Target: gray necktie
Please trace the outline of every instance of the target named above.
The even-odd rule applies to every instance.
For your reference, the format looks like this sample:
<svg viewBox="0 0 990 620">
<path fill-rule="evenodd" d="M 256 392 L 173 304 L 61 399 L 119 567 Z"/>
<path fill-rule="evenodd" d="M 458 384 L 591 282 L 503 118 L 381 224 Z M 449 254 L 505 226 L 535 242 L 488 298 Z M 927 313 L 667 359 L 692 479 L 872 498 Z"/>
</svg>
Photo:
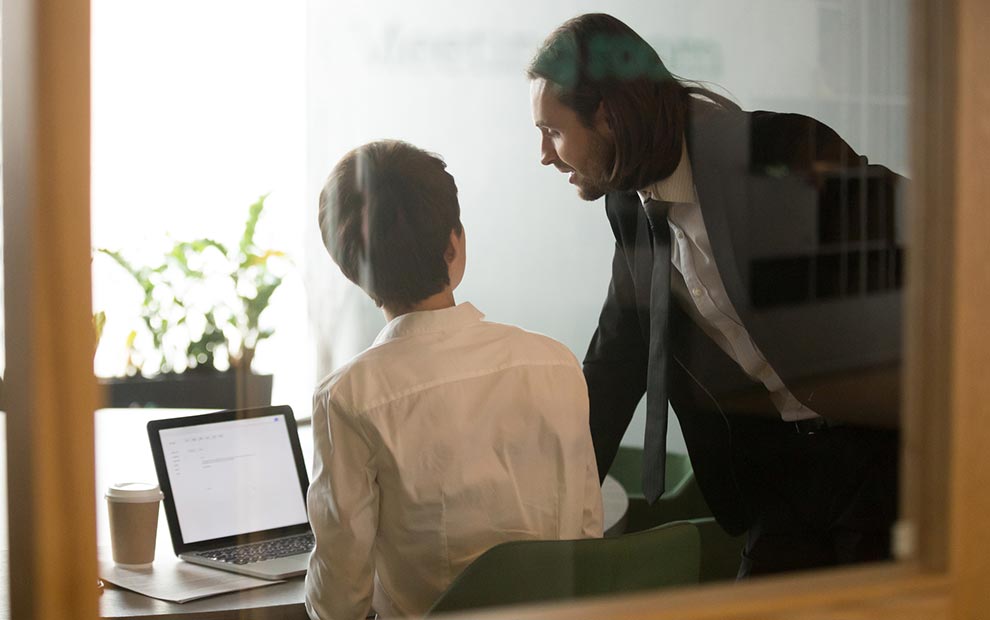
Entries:
<svg viewBox="0 0 990 620">
<path fill-rule="evenodd" d="M 649 375 L 647 381 L 647 408 L 644 443 L 643 468 L 642 478 L 644 495 L 649 504 L 653 504 L 664 492 L 665 478 L 666 439 L 668 419 L 668 352 L 671 256 L 670 237 L 667 215 L 673 203 L 664 201 L 647 200 L 643 205 L 652 232 L 653 262 L 650 303 Z"/>
</svg>

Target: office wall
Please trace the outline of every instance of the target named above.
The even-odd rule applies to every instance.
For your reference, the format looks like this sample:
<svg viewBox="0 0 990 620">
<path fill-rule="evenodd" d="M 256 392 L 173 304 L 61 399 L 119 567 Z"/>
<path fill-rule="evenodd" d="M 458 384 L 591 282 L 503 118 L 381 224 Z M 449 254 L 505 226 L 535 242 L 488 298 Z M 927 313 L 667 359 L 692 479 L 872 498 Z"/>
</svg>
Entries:
<svg viewBox="0 0 990 620">
<path fill-rule="evenodd" d="M 320 339 L 318 369 L 325 373 L 365 347 L 384 323 L 377 308 L 339 275 L 321 247 L 315 225 L 316 196 L 331 165 L 351 147 L 378 138 L 400 138 L 443 155 L 458 184 L 468 242 L 468 270 L 456 298 L 473 302 L 492 320 L 516 324 L 560 339 L 581 359 L 593 329 L 608 282 L 613 243 L 601 202 L 581 202 L 559 172 L 539 166 L 539 136 L 531 122 L 525 65 L 545 35 L 565 19 L 584 12 L 606 11 L 627 22 L 656 47 L 673 71 L 683 77 L 709 81 L 725 90 L 745 108 L 803 112 L 825 121 L 870 158 L 903 173 L 907 166 L 907 0 L 788 0 L 620 2 L 535 2 L 464 3 L 436 0 L 412 3 L 398 1 L 345 5 L 311 0 L 308 6 L 307 59 L 307 200 L 314 213 L 306 251 L 310 315 Z M 641 445 L 642 410 L 623 441 Z M 671 430 L 671 449 L 684 450 L 677 426 Z"/>
</svg>

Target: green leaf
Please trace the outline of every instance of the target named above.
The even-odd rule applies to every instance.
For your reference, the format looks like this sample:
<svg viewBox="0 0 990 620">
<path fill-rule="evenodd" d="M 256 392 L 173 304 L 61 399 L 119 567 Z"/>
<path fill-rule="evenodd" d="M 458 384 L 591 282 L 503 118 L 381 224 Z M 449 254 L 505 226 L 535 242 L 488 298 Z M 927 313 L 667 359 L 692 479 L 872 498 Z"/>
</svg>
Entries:
<svg viewBox="0 0 990 620">
<path fill-rule="evenodd" d="M 254 246 L 254 235 L 257 224 L 264 207 L 264 202 L 270 194 L 270 192 L 260 196 L 258 200 L 250 206 L 247 220 L 246 220 L 239 247 L 240 254 L 243 258 L 250 253 L 250 249 Z M 242 261 L 241 266 L 245 266 Z"/>
<path fill-rule="evenodd" d="M 256 342 L 258 342 L 262 340 L 270 337 L 274 335 L 274 329 L 266 329 L 264 330 L 260 330 L 257 337 Z"/>
</svg>

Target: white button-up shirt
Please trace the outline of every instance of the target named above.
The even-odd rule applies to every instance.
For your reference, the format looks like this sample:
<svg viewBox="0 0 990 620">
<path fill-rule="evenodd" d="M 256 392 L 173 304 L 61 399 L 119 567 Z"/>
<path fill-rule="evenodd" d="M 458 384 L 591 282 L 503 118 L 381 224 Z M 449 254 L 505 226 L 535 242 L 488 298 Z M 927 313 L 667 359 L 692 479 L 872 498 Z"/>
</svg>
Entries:
<svg viewBox="0 0 990 620">
<path fill-rule="evenodd" d="M 549 338 L 509 326 L 483 321 L 483 314 L 468 303 L 447 309 L 405 314 L 389 322 L 371 347 L 323 381 L 314 395 L 314 476 L 308 494 L 309 517 L 317 540 L 306 580 L 306 608 L 311 617 L 327 620 L 362 620 L 371 607 L 383 615 L 421 615 L 468 564 L 490 547 L 509 540 L 594 538 L 602 535 L 602 500 L 589 428 L 587 388 L 578 362 L 565 346 Z"/>
<path fill-rule="evenodd" d="M 671 289 L 673 294 L 683 301 L 693 319 L 746 374 L 766 387 L 770 398 L 784 421 L 793 421 L 817 417 L 816 413 L 801 404 L 786 387 L 752 340 L 731 303 L 716 265 L 693 181 L 693 177 L 685 142 L 679 164 L 674 174 L 638 192 L 642 201 L 652 200 L 675 202 L 668 213 L 668 223 L 671 233 L 671 259 L 674 269 L 671 274 Z"/>
</svg>

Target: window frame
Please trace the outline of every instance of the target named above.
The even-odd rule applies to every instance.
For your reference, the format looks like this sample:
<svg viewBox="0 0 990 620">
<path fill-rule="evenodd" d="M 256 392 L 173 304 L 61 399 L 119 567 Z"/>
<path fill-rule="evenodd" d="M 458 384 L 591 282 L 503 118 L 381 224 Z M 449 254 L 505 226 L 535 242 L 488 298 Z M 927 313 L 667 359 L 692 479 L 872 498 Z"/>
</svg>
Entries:
<svg viewBox="0 0 990 620">
<path fill-rule="evenodd" d="M 894 563 L 831 570 L 665 592 L 491 612 L 490 617 L 511 619 L 602 618 L 654 619 L 859 618 L 975 618 L 990 603 L 986 575 L 990 574 L 990 529 L 983 525 L 990 508 L 990 424 L 990 330 L 980 310 L 990 307 L 990 248 L 980 232 L 990 230 L 990 187 L 982 178 L 990 163 L 990 78 L 984 68 L 990 45 L 983 32 L 990 21 L 990 5 L 982 0 L 916 0 L 912 5 L 913 151 L 911 248 L 906 296 L 902 506 L 898 545 L 906 559 Z M 7 348 L 8 472 L 9 496 L 30 499 L 10 502 L 10 564 L 19 568 L 9 584 L 12 618 L 96 618 L 97 607 L 95 547 L 93 417 L 98 395 L 93 375 L 89 243 L 89 0 L 63 0 L 58 7 L 31 0 L 3 0 L 4 215 Z"/>
</svg>

